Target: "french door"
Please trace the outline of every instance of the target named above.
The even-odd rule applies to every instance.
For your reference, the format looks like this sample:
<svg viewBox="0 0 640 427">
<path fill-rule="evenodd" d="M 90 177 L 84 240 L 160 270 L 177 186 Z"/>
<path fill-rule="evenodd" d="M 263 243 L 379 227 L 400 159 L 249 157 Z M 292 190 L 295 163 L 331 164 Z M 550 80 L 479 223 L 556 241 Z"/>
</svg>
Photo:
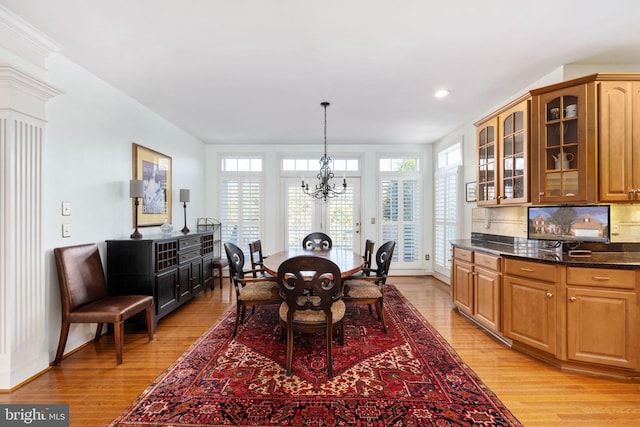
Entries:
<svg viewBox="0 0 640 427">
<path fill-rule="evenodd" d="M 332 238 L 333 246 L 348 248 L 360 253 L 361 243 L 360 202 L 360 178 L 347 178 L 348 187 L 344 194 L 326 201 L 315 199 L 303 192 L 300 186 L 300 180 L 284 179 L 285 189 L 283 193 L 285 198 L 283 205 L 285 209 L 284 215 L 285 223 L 285 247 L 299 247 L 305 235 L 314 231 L 321 231 L 327 234 Z"/>
</svg>

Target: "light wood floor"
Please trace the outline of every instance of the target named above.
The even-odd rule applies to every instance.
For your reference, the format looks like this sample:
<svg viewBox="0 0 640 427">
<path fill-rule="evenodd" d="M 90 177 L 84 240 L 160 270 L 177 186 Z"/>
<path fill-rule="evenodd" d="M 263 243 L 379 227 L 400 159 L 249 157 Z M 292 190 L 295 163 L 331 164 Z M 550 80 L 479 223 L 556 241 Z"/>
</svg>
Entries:
<svg viewBox="0 0 640 427">
<path fill-rule="evenodd" d="M 640 384 L 620 382 L 562 372 L 514 351 L 497 342 L 453 310 L 449 295 L 449 287 L 431 278 L 394 277 L 390 280 L 454 348 L 463 359 L 497 395 L 525 426 L 640 426 Z M 64 359 L 61 364 L 9 394 L 0 394 L 0 403 L 70 403 L 71 426 L 86 427 L 106 425 L 120 414 L 140 393 L 199 337 L 214 324 L 233 303 L 229 282 L 225 279 L 222 291 L 218 288 L 203 295 L 160 321 L 154 341 L 149 342 L 143 328 L 128 330 L 125 336 L 124 364 L 116 366 L 112 337 L 103 337 L 97 345 L 92 343 Z"/>
</svg>

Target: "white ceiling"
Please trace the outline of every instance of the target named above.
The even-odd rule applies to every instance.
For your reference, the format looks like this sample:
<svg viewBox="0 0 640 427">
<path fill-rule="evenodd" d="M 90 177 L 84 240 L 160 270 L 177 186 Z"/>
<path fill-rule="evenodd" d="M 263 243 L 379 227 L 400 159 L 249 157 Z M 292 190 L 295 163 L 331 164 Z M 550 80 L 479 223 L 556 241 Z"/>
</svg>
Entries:
<svg viewBox="0 0 640 427">
<path fill-rule="evenodd" d="M 495 106 L 564 64 L 577 63 L 640 64 L 640 2 L 636 0 L 545 0 L 529 1 L 507 0 L 153 0 L 0 0 L 1 4 L 61 44 L 63 55 L 207 143 L 322 143 L 322 100 L 332 104 L 328 109 L 328 143 L 431 143 L 447 134 L 460 125 L 479 118 Z M 435 99 L 432 93 L 442 87 L 452 90 L 449 98 Z"/>
</svg>

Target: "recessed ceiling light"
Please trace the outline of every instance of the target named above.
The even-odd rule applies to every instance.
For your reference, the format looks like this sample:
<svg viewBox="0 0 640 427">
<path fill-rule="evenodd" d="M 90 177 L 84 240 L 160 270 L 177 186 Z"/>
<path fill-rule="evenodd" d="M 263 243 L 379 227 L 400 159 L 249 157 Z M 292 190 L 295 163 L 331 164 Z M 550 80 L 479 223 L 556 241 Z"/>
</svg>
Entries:
<svg viewBox="0 0 640 427">
<path fill-rule="evenodd" d="M 442 98 L 448 96 L 450 93 L 450 91 L 446 89 L 439 89 L 434 93 L 434 97 L 438 98 Z"/>
</svg>

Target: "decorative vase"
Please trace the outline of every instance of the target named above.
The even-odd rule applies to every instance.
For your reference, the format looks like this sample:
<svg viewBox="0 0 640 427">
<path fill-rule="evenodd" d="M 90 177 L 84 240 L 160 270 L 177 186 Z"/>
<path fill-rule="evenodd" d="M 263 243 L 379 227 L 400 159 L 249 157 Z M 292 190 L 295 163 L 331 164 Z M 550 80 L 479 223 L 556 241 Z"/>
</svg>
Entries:
<svg viewBox="0 0 640 427">
<path fill-rule="evenodd" d="M 166 222 L 161 226 L 161 231 L 166 234 L 168 234 L 172 232 L 173 231 L 173 227 L 170 223 Z"/>
</svg>

